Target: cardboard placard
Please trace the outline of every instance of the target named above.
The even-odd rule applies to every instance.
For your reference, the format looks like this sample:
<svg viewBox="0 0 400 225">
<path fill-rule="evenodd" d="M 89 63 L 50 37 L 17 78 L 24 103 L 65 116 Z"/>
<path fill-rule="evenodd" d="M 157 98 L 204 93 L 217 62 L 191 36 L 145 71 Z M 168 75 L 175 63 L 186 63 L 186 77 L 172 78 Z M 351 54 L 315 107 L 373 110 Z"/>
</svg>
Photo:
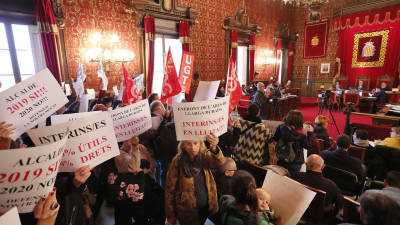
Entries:
<svg viewBox="0 0 400 225">
<path fill-rule="evenodd" d="M 69 129 L 67 145 L 64 151 L 64 155 L 60 164 L 60 172 L 74 172 L 79 168 L 88 165 L 95 167 L 103 162 L 120 154 L 116 139 L 110 114 L 107 112 L 99 112 L 89 116 L 58 125 L 29 130 L 28 134 L 34 143 L 38 146 L 56 141 L 63 137 L 63 131 L 67 126 Z"/>
<path fill-rule="evenodd" d="M 88 99 L 88 100 L 95 99 L 96 98 L 95 94 L 95 90 L 93 89 L 87 89 Z"/>
<path fill-rule="evenodd" d="M 275 212 L 275 216 L 280 216 L 282 220 L 282 224 L 289 225 L 296 225 L 306 210 L 316 194 L 316 193 L 306 188 L 301 184 L 285 176 L 279 175 L 270 170 L 269 170 L 264 181 L 263 187 L 271 196 L 271 201 L 270 203 L 271 207 Z"/>
<path fill-rule="evenodd" d="M 152 121 L 151 117 L 149 104 L 147 98 L 131 105 L 114 110 L 110 111 L 113 122 L 115 134 L 118 142 L 127 140 L 134 136 L 140 135 L 141 134 L 152 127 Z"/>
<path fill-rule="evenodd" d="M 56 125 L 64 123 L 66 123 L 82 118 L 90 116 L 97 113 L 99 113 L 102 111 L 93 111 L 89 112 L 75 113 L 67 114 L 55 115 L 51 116 L 51 125 Z"/>
<path fill-rule="evenodd" d="M 178 141 L 185 140 L 205 140 L 207 135 L 213 133 L 217 136 L 221 135 L 227 131 L 228 117 L 229 101 L 229 97 L 222 98 L 208 101 L 196 102 L 190 102 L 173 104 L 173 108 L 175 124 L 176 133 Z"/>
<path fill-rule="evenodd" d="M 211 100 L 216 98 L 216 96 L 220 82 L 219 80 L 217 81 L 200 81 L 194 98 L 193 101 L 197 102 L 198 101 L 204 101 Z"/>
<path fill-rule="evenodd" d="M 49 144 L 37 147 L 29 148 L 5 150 L 0 151 L 0 158 L 4 160 L 0 164 L 0 212 L 5 212 L 16 205 L 19 213 L 27 213 L 32 212 L 39 199 L 46 196 L 52 191 L 60 165 L 60 161 L 63 156 L 65 145 L 66 147 L 67 138 L 62 138 L 62 139 Z M 65 126 L 62 135 L 66 136 Z"/>
<path fill-rule="evenodd" d="M 0 93 L 0 122 L 5 121 L 12 124 L 16 128 L 10 137 L 14 140 L 27 130 L 44 121 L 49 116 L 66 104 L 68 101 L 61 87 L 48 69 L 46 69 Z"/>
<path fill-rule="evenodd" d="M 18 212 L 17 207 L 14 207 L 7 212 L 4 215 L 0 216 L 0 224 L 3 225 L 21 225 L 21 223 Z"/>
</svg>

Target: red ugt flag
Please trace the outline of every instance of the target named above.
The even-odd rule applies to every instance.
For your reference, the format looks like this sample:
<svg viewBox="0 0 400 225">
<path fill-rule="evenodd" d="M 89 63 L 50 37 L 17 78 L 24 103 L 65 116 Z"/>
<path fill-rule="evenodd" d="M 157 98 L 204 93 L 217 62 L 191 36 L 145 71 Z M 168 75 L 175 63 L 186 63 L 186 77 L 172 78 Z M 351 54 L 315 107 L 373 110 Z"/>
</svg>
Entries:
<svg viewBox="0 0 400 225">
<path fill-rule="evenodd" d="M 124 87 L 123 93 L 123 97 L 122 99 L 123 103 L 129 105 L 134 103 L 138 100 L 140 99 L 140 95 L 136 87 L 136 85 L 132 78 L 128 73 L 124 65 L 125 64 L 122 64 L 124 77 L 123 83 Z"/>
<path fill-rule="evenodd" d="M 163 84 L 162 86 L 161 101 L 164 102 L 170 97 L 172 97 L 180 93 L 182 89 L 179 81 L 175 67 L 170 49 L 169 49 L 167 57 L 166 66 L 165 65 Z"/>
<path fill-rule="evenodd" d="M 230 114 L 239 102 L 241 97 L 242 97 L 242 92 L 238 78 L 236 70 L 236 66 L 232 56 L 230 58 L 229 71 L 227 79 L 227 82 L 226 95 L 231 97 L 230 98 L 229 113 Z"/>
</svg>

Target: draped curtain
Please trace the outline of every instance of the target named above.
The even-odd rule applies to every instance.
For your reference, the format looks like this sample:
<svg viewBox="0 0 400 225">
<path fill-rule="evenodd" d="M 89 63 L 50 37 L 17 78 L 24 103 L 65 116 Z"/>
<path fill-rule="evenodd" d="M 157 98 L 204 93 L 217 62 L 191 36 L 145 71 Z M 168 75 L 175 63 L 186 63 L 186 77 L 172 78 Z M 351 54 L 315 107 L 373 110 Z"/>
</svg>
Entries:
<svg viewBox="0 0 400 225">
<path fill-rule="evenodd" d="M 279 79 L 279 75 L 281 63 L 282 47 L 282 40 L 278 40 L 277 47 L 277 58 L 276 69 L 276 73 L 275 80 L 278 81 Z"/>
<path fill-rule="evenodd" d="M 236 30 L 232 30 L 231 35 L 231 55 L 233 58 L 234 63 L 236 64 L 237 59 L 237 55 L 238 39 L 237 32 Z"/>
<path fill-rule="evenodd" d="M 339 40 L 336 62 L 337 62 L 336 75 L 344 74 L 348 79 L 348 86 L 354 86 L 357 78 L 364 74 L 370 77 L 370 87 L 374 87 L 377 83 L 377 78 L 387 73 L 394 80 L 394 85 L 398 85 L 398 69 L 400 57 L 400 6 L 393 7 L 376 10 L 344 16 L 334 19 L 333 24 L 333 31 L 339 31 Z M 373 52 L 371 57 L 362 56 L 364 51 L 368 45 L 372 46 L 370 43 L 373 44 Z M 367 61 L 379 61 L 382 63 L 374 63 L 366 64 Z M 388 31 L 387 35 L 381 35 L 378 33 L 384 33 Z M 382 56 L 380 61 L 378 56 Z M 384 41 L 386 38 L 386 46 Z"/>
<path fill-rule="evenodd" d="M 185 51 L 190 51 L 190 25 L 188 21 L 181 21 L 179 24 L 179 35 L 182 45 L 182 50 Z"/>
<path fill-rule="evenodd" d="M 190 51 L 190 25 L 188 21 L 181 21 L 179 24 L 179 35 L 182 45 L 182 50 L 185 51 Z M 185 97 L 187 102 L 191 102 L 193 101 L 192 96 L 191 89 L 189 89 L 189 93 L 187 95 L 185 92 Z"/>
<path fill-rule="evenodd" d="M 44 55 L 45 57 L 46 65 L 60 85 L 62 80 L 60 70 L 56 40 L 58 33 L 58 29 L 57 25 L 50 0 L 36 0 L 35 9 L 37 23 L 41 34 Z"/>
<path fill-rule="evenodd" d="M 255 34 L 250 34 L 249 47 L 249 82 L 247 83 L 251 84 L 254 78 L 254 62 L 256 46 L 255 43 Z"/>
<path fill-rule="evenodd" d="M 290 41 L 289 46 L 288 58 L 287 75 L 287 80 L 291 80 L 292 72 L 293 57 L 294 53 L 293 48 L 293 43 L 291 42 Z"/>
<path fill-rule="evenodd" d="M 152 89 L 153 78 L 154 70 L 154 48 L 155 28 L 155 23 L 154 18 L 148 15 L 144 18 L 145 33 L 146 59 L 146 67 L 147 92 L 147 96 L 151 95 Z"/>
</svg>

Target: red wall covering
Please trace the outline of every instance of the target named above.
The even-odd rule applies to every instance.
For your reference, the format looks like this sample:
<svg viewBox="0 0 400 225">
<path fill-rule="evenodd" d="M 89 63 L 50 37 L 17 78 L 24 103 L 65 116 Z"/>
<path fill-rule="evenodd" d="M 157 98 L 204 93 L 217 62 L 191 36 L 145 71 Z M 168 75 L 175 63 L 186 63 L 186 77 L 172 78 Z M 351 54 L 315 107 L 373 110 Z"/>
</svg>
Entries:
<svg viewBox="0 0 400 225">
<path fill-rule="evenodd" d="M 338 8 L 351 4 L 363 3 L 367 0 L 333 0 L 321 8 L 321 18 L 329 18 L 329 28 L 328 43 L 326 57 L 322 58 L 308 59 L 304 59 L 303 56 L 304 30 L 304 26 L 308 19 L 309 10 L 304 8 L 297 8 L 295 11 L 294 27 L 294 31 L 299 32 L 299 37 L 295 44 L 294 64 L 293 75 L 293 80 L 306 79 L 307 73 L 307 66 L 309 65 L 317 69 L 316 77 L 309 77 L 315 80 L 320 80 L 333 79 L 335 71 L 335 60 L 337 51 L 338 41 L 338 33 L 331 30 L 331 24 L 333 11 Z M 330 63 L 330 74 L 320 74 L 320 63 Z"/>
<path fill-rule="evenodd" d="M 97 63 L 84 61 L 85 48 L 88 44 L 89 35 L 95 31 L 99 31 L 103 34 L 115 33 L 119 36 L 124 48 L 131 50 L 138 56 L 137 35 L 135 25 L 135 16 L 124 13 L 124 6 L 121 0 L 84 0 L 68 1 L 64 0 L 64 14 L 67 22 L 65 27 L 67 51 L 68 69 L 71 77 L 75 79 L 79 59 L 83 60 L 85 69 L 88 75 L 87 87 L 98 89 L 101 80 L 97 76 Z M 192 27 L 192 49 L 196 56 L 194 70 L 200 72 L 200 80 L 218 80 L 226 79 L 224 64 L 225 60 L 224 44 L 225 32 L 222 28 L 224 18 L 228 16 L 234 16 L 237 9 L 243 7 L 243 0 L 179 0 L 180 6 L 191 7 L 200 11 L 197 24 Z M 260 79 L 267 79 L 266 74 L 273 74 L 273 66 L 266 67 L 260 63 L 260 58 L 265 56 L 264 49 L 274 50 L 273 31 L 284 23 L 288 23 L 291 28 L 294 10 L 279 3 L 268 0 L 245 0 L 250 22 L 256 23 L 262 28 L 260 34 L 256 36 L 255 71 L 261 71 Z M 118 63 L 111 66 L 111 71 L 109 75 L 109 85 L 108 90 L 112 90 L 113 85 L 119 85 L 122 78 L 122 66 Z M 139 73 L 139 58 L 137 57 L 126 65 L 129 73 Z"/>
</svg>

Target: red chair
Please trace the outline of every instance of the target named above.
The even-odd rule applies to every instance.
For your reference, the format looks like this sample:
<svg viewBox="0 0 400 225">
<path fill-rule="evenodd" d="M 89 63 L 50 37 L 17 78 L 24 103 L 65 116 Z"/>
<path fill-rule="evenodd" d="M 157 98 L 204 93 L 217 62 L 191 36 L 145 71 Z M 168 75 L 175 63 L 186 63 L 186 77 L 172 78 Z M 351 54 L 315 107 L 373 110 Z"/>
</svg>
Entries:
<svg viewBox="0 0 400 225">
<path fill-rule="evenodd" d="M 246 96 L 242 96 L 242 98 L 241 98 L 237 107 L 239 115 L 243 117 L 244 116 L 247 114 L 247 109 L 250 104 L 251 104 L 250 100 L 251 96 L 249 95 L 244 95 Z"/>
<path fill-rule="evenodd" d="M 352 110 L 357 112 L 361 111 L 359 109 L 359 101 L 360 97 L 359 94 L 351 93 L 345 93 L 343 99 L 344 105 L 347 106 L 347 103 L 354 103 L 351 106 Z"/>
</svg>

